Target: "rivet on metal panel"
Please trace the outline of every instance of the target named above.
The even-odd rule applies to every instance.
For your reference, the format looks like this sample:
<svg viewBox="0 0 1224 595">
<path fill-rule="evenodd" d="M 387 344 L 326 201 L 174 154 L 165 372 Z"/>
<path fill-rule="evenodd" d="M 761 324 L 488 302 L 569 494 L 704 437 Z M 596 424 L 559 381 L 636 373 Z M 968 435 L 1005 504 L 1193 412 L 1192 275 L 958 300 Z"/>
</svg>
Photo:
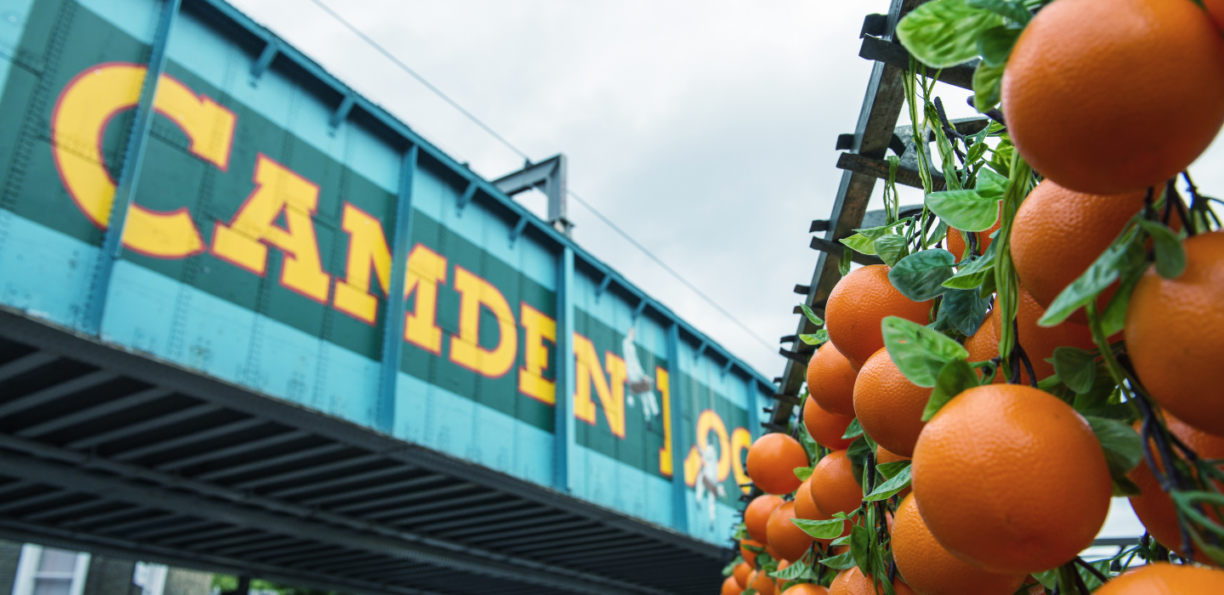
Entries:
<svg viewBox="0 0 1224 595">
<path fill-rule="evenodd" d="M 462 212 L 471 201 L 474 196 L 477 189 L 477 184 L 475 180 L 470 180 L 464 192 L 458 200 L 456 204 L 456 217 L 462 217 Z"/>
</svg>

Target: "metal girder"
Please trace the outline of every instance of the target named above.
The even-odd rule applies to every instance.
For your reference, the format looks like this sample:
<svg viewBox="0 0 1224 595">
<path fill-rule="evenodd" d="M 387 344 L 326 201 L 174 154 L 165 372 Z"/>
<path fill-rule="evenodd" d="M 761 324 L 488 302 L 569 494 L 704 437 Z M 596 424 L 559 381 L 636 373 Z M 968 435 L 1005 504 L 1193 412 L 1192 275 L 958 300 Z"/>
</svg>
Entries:
<svg viewBox="0 0 1224 595">
<path fill-rule="evenodd" d="M 521 192 L 538 188 L 547 196 L 548 201 L 547 222 L 555 229 L 567 237 L 572 235 L 573 223 L 568 219 L 567 202 L 567 160 L 564 154 L 559 154 L 537 163 L 527 162 L 523 168 L 493 181 L 492 184 L 508 196 L 512 196 Z"/>
<path fill-rule="evenodd" d="M 908 56 L 904 66 L 878 61 L 873 64 L 872 71 L 850 149 L 851 153 L 868 159 L 883 160 L 891 142 L 905 99 L 903 76 L 908 64 Z M 836 244 L 842 239 L 853 234 L 853 230 L 861 226 L 877 176 L 844 169 L 824 240 Z M 808 286 L 812 289 L 804 301 L 819 314 L 823 315 L 823 306 L 840 277 L 838 264 L 839 256 L 822 251 Z M 805 379 L 806 364 L 789 357 L 777 393 L 797 395 Z M 892 43 L 897 22 L 906 14 L 925 0 L 892 0 L 884 32 L 880 37 L 883 42 Z M 795 407 L 779 401 L 763 425 L 771 428 L 786 427 Z M 815 333 L 816 329 L 805 316 L 800 315 L 795 335 Z M 797 340 L 791 346 L 799 357 L 809 357 L 815 348 Z"/>
</svg>

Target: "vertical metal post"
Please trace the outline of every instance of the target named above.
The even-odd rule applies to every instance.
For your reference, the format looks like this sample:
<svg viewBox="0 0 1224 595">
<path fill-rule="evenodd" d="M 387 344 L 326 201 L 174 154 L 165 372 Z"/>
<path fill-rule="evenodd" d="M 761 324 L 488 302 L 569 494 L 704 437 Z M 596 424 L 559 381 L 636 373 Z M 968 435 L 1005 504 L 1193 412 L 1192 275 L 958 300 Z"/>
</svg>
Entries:
<svg viewBox="0 0 1224 595">
<path fill-rule="evenodd" d="M 107 228 L 101 248 L 86 314 L 85 326 L 88 331 L 95 332 L 100 330 L 114 265 L 121 253 L 123 233 L 129 208 L 134 199 L 154 111 L 154 101 L 163 69 L 170 35 L 182 0 L 165 0 L 158 22 L 150 53 L 146 73 L 125 149 L 122 167 L 113 200 Z"/>
<path fill-rule="evenodd" d="M 750 431 L 755 438 L 761 434 L 761 423 L 760 419 L 763 412 L 760 402 L 760 390 L 758 381 L 750 376 L 747 380 L 748 420 Z"/>
<path fill-rule="evenodd" d="M 679 351 L 679 329 L 677 323 L 672 322 L 668 329 L 667 343 L 669 366 L 669 398 L 671 402 L 671 424 L 673 469 L 672 480 L 672 492 L 673 528 L 682 533 L 688 533 L 688 512 L 686 498 L 687 487 L 685 481 L 683 437 L 683 401 L 680 397 L 681 385 L 681 369 Z"/>
<path fill-rule="evenodd" d="M 384 325 L 379 390 L 375 423 L 377 430 L 387 434 L 393 433 L 396 410 L 397 383 L 403 344 L 405 300 L 403 295 L 407 274 L 407 262 L 410 249 L 413 208 L 412 193 L 419 152 L 418 146 L 414 145 L 406 153 L 403 160 L 395 216 L 390 286 L 384 309 Z"/>
<path fill-rule="evenodd" d="M 575 424 L 571 410 L 572 396 L 575 390 L 575 360 L 573 344 L 574 320 L 573 294 L 574 256 L 573 248 L 567 245 L 563 247 L 558 263 L 556 299 L 557 303 L 556 338 L 556 362 L 557 368 L 555 406 L 554 488 L 562 492 L 571 492 L 571 452 L 575 437 Z"/>
</svg>

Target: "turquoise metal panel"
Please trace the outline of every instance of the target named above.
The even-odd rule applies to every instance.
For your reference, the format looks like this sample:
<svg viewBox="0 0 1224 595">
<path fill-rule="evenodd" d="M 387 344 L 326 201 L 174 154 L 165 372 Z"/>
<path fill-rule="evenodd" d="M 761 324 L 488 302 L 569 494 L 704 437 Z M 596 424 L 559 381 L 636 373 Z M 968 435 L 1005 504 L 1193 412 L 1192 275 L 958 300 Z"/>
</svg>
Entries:
<svg viewBox="0 0 1224 595">
<path fill-rule="evenodd" d="M 398 393 L 399 364 L 402 358 L 403 340 L 405 323 L 404 314 L 404 300 L 387 299 L 384 306 L 385 312 L 382 335 L 382 358 L 380 374 L 378 429 L 388 433 L 392 431 L 396 414 L 395 406 Z M 403 162 L 395 215 L 389 289 L 388 296 L 403 296 L 407 273 L 407 265 L 410 246 L 413 204 L 412 193 L 420 148 L 413 146 L 406 151 Z"/>
<path fill-rule="evenodd" d="M 569 493 L 573 488 L 572 476 L 576 474 L 574 453 L 575 443 L 575 423 L 572 406 L 572 398 L 575 388 L 575 370 L 573 333 L 574 321 L 574 252 L 566 246 L 558 260 L 558 280 L 556 294 L 558 303 L 556 320 L 557 338 L 556 346 L 560 361 L 557 372 L 556 385 L 562 398 L 557 399 L 555 406 L 554 457 L 554 472 L 553 485 L 559 491 Z"/>
</svg>

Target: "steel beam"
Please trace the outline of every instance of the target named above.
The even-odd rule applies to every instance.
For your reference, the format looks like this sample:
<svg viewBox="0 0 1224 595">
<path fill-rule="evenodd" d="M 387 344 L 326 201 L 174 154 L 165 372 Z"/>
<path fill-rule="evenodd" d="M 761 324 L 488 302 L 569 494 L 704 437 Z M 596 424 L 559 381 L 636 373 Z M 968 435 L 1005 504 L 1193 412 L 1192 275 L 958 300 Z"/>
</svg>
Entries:
<svg viewBox="0 0 1224 595">
<path fill-rule="evenodd" d="M 575 444 L 575 424 L 572 412 L 572 396 L 576 390 L 573 334 L 574 330 L 574 305 L 573 301 L 574 281 L 574 254 L 572 249 L 566 245 L 559 255 L 557 272 L 556 295 L 557 304 L 556 320 L 554 400 L 554 472 L 553 485 L 556 490 L 567 495 L 572 491 L 572 466 L 574 462 L 572 450 Z"/>
<path fill-rule="evenodd" d="M 85 329 L 92 334 L 100 332 L 114 266 L 122 251 L 122 238 L 129 208 L 134 199 L 154 114 L 153 103 L 164 67 L 169 38 L 178 14 L 181 0 L 164 0 L 152 44 L 144 80 L 128 137 L 122 167 L 116 187 L 104 237 L 99 253 L 86 312 Z"/>
<path fill-rule="evenodd" d="M 541 189 L 548 199 L 547 221 L 553 228 L 566 237 L 571 236 L 573 225 L 568 218 L 567 201 L 568 196 L 567 179 L 567 160 L 564 154 L 559 154 L 538 163 L 527 163 L 524 168 L 493 181 L 493 185 L 508 196 L 535 188 Z"/>
<path fill-rule="evenodd" d="M 673 529 L 682 533 L 688 533 L 687 486 L 685 482 L 683 447 L 683 419 L 680 396 L 682 391 L 679 346 L 679 326 L 673 323 L 668 326 L 667 337 L 667 355 L 669 363 L 669 380 L 670 422 L 672 472 L 670 493 L 672 513 L 671 520 Z"/>
<path fill-rule="evenodd" d="M 348 449 L 348 445 L 331 443 L 309 448 L 304 448 L 283 454 L 253 461 L 243 464 L 200 474 L 194 477 L 202 481 L 214 481 L 237 475 L 262 471 L 272 467 L 287 465 L 305 459 L 324 456 Z M 266 480 L 277 481 L 283 474 L 274 473 L 270 475 L 265 475 L 254 481 L 262 482 Z M 242 483 L 239 487 L 256 487 L 248 483 Z M 294 468 L 295 473 L 303 470 Z"/>
<path fill-rule="evenodd" d="M 384 309 L 384 319 L 377 412 L 375 418 L 376 429 L 384 434 L 393 435 L 398 393 L 398 378 L 402 356 L 405 302 L 404 289 L 406 284 L 408 256 L 410 252 L 413 205 L 413 186 L 420 152 L 419 145 L 413 143 L 405 153 L 401 168 L 400 183 L 396 206 L 390 286 Z"/>
</svg>

